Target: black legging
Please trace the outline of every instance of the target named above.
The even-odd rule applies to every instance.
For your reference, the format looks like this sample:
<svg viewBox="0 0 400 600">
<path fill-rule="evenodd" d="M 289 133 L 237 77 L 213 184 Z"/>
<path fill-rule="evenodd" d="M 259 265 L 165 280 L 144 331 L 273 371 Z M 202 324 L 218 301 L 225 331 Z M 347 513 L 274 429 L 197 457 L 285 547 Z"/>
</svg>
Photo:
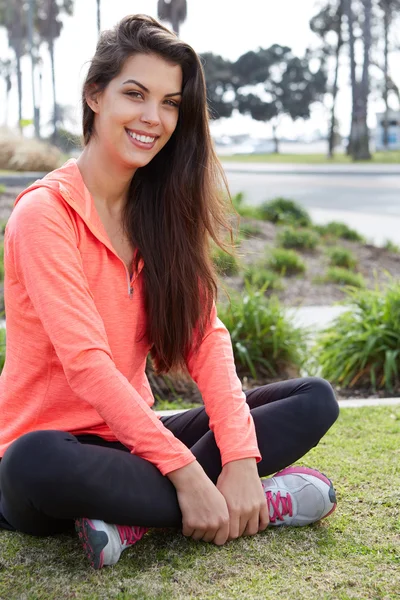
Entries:
<svg viewBox="0 0 400 600">
<path fill-rule="evenodd" d="M 87 517 L 117 524 L 156 527 L 182 527 L 182 517 L 174 486 L 151 462 L 130 453 L 129 449 L 119 442 L 108 442 L 99 437 L 90 435 L 77 436 L 57 430 L 38 430 L 21 436 L 7 448 L 0 465 L 0 511 L 12 528 L 31 535 L 43 536 L 61 533 L 73 528 L 75 517 Z M 255 423 L 258 445 L 263 459 L 258 464 L 259 477 L 265 477 L 297 461 L 316 445 L 338 417 L 339 407 L 330 384 L 321 378 L 300 378 L 262 386 L 245 393 Z M 215 483 L 221 471 L 221 459 L 213 434 L 209 429 L 209 420 L 203 406 L 175 415 L 162 417 L 163 424 L 192 451 L 210 479 Z"/>
</svg>

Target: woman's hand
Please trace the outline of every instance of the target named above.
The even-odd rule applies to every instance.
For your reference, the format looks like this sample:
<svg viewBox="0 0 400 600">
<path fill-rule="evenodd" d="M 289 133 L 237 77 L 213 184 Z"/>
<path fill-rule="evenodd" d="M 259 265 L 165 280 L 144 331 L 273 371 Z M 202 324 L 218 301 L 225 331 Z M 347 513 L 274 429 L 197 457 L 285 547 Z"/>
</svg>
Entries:
<svg viewBox="0 0 400 600">
<path fill-rule="evenodd" d="M 257 470 L 255 458 L 249 458 L 230 462 L 224 466 L 217 482 L 217 487 L 224 497 L 228 506 L 230 527 L 229 528 L 229 540 L 235 539 L 243 535 L 254 535 L 260 531 L 265 530 L 269 523 L 269 512 L 265 494 Z"/>
<path fill-rule="evenodd" d="M 207 542 L 213 542 L 217 545 L 222 545 L 227 541 L 229 534 L 229 513 L 225 499 L 205 473 L 197 461 L 171 472 L 166 475 L 172 482 L 176 488 L 179 505 L 182 513 L 183 535 Z"/>
</svg>

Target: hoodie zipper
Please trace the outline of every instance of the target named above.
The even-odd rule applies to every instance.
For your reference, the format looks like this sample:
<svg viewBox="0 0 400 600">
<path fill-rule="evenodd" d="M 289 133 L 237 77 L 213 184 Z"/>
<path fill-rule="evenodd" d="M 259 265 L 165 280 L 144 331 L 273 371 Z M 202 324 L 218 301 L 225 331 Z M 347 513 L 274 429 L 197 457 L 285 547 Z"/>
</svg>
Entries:
<svg viewBox="0 0 400 600">
<path fill-rule="evenodd" d="M 130 279 L 129 272 L 124 262 L 125 261 L 122 261 L 124 265 L 126 271 L 128 287 L 128 294 L 129 298 L 132 298 L 134 289 Z"/>
<path fill-rule="evenodd" d="M 95 235 L 101 242 L 115 254 L 122 263 L 125 269 L 126 273 L 128 288 L 128 297 L 132 300 L 134 290 L 133 285 L 131 281 L 128 269 L 125 263 L 121 258 L 115 251 L 115 250 L 109 243 L 105 243 L 103 237 L 96 231 Z M 75 204 L 72 199 L 69 191 L 65 189 L 60 189 L 61 196 L 66 200 L 69 205 L 70 205 L 76 210 Z M 95 233 L 91 227 L 92 232 Z M 86 224 L 89 223 L 85 220 Z"/>
</svg>

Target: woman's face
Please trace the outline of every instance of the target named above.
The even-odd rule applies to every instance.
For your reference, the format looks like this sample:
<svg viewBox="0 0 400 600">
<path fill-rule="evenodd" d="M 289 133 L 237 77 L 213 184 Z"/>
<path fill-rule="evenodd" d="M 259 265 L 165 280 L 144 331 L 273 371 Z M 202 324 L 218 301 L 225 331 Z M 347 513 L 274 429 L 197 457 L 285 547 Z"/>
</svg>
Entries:
<svg viewBox="0 0 400 600">
<path fill-rule="evenodd" d="M 111 160 L 119 162 L 122 166 L 135 169 L 147 165 L 169 140 L 177 125 L 182 89 L 182 70 L 180 66 L 169 63 L 156 55 L 136 54 L 127 59 L 120 74 L 112 80 L 104 91 L 99 93 L 94 92 L 87 100 L 89 105 L 95 113 L 95 129 L 100 143 L 110 156 Z"/>
</svg>

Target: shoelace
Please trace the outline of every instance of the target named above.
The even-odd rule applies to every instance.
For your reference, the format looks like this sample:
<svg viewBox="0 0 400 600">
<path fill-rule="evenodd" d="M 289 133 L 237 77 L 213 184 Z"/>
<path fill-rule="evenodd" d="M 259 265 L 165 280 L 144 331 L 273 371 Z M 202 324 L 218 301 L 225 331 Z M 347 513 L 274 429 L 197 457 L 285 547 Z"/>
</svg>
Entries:
<svg viewBox="0 0 400 600">
<path fill-rule="evenodd" d="M 133 544 L 141 539 L 148 530 L 148 528 L 137 526 L 133 526 L 117 525 L 117 529 L 119 533 L 122 545 L 126 542 L 128 544 Z"/>
<path fill-rule="evenodd" d="M 270 491 L 266 491 L 266 496 L 269 509 L 273 508 L 273 514 L 270 518 L 270 522 L 275 523 L 276 519 L 284 521 L 283 516 L 286 515 L 292 516 L 292 502 L 291 497 L 289 493 L 287 493 L 286 497 L 282 496 L 279 490 L 276 494 Z M 278 505 L 280 501 L 281 505 L 280 509 Z"/>
</svg>

